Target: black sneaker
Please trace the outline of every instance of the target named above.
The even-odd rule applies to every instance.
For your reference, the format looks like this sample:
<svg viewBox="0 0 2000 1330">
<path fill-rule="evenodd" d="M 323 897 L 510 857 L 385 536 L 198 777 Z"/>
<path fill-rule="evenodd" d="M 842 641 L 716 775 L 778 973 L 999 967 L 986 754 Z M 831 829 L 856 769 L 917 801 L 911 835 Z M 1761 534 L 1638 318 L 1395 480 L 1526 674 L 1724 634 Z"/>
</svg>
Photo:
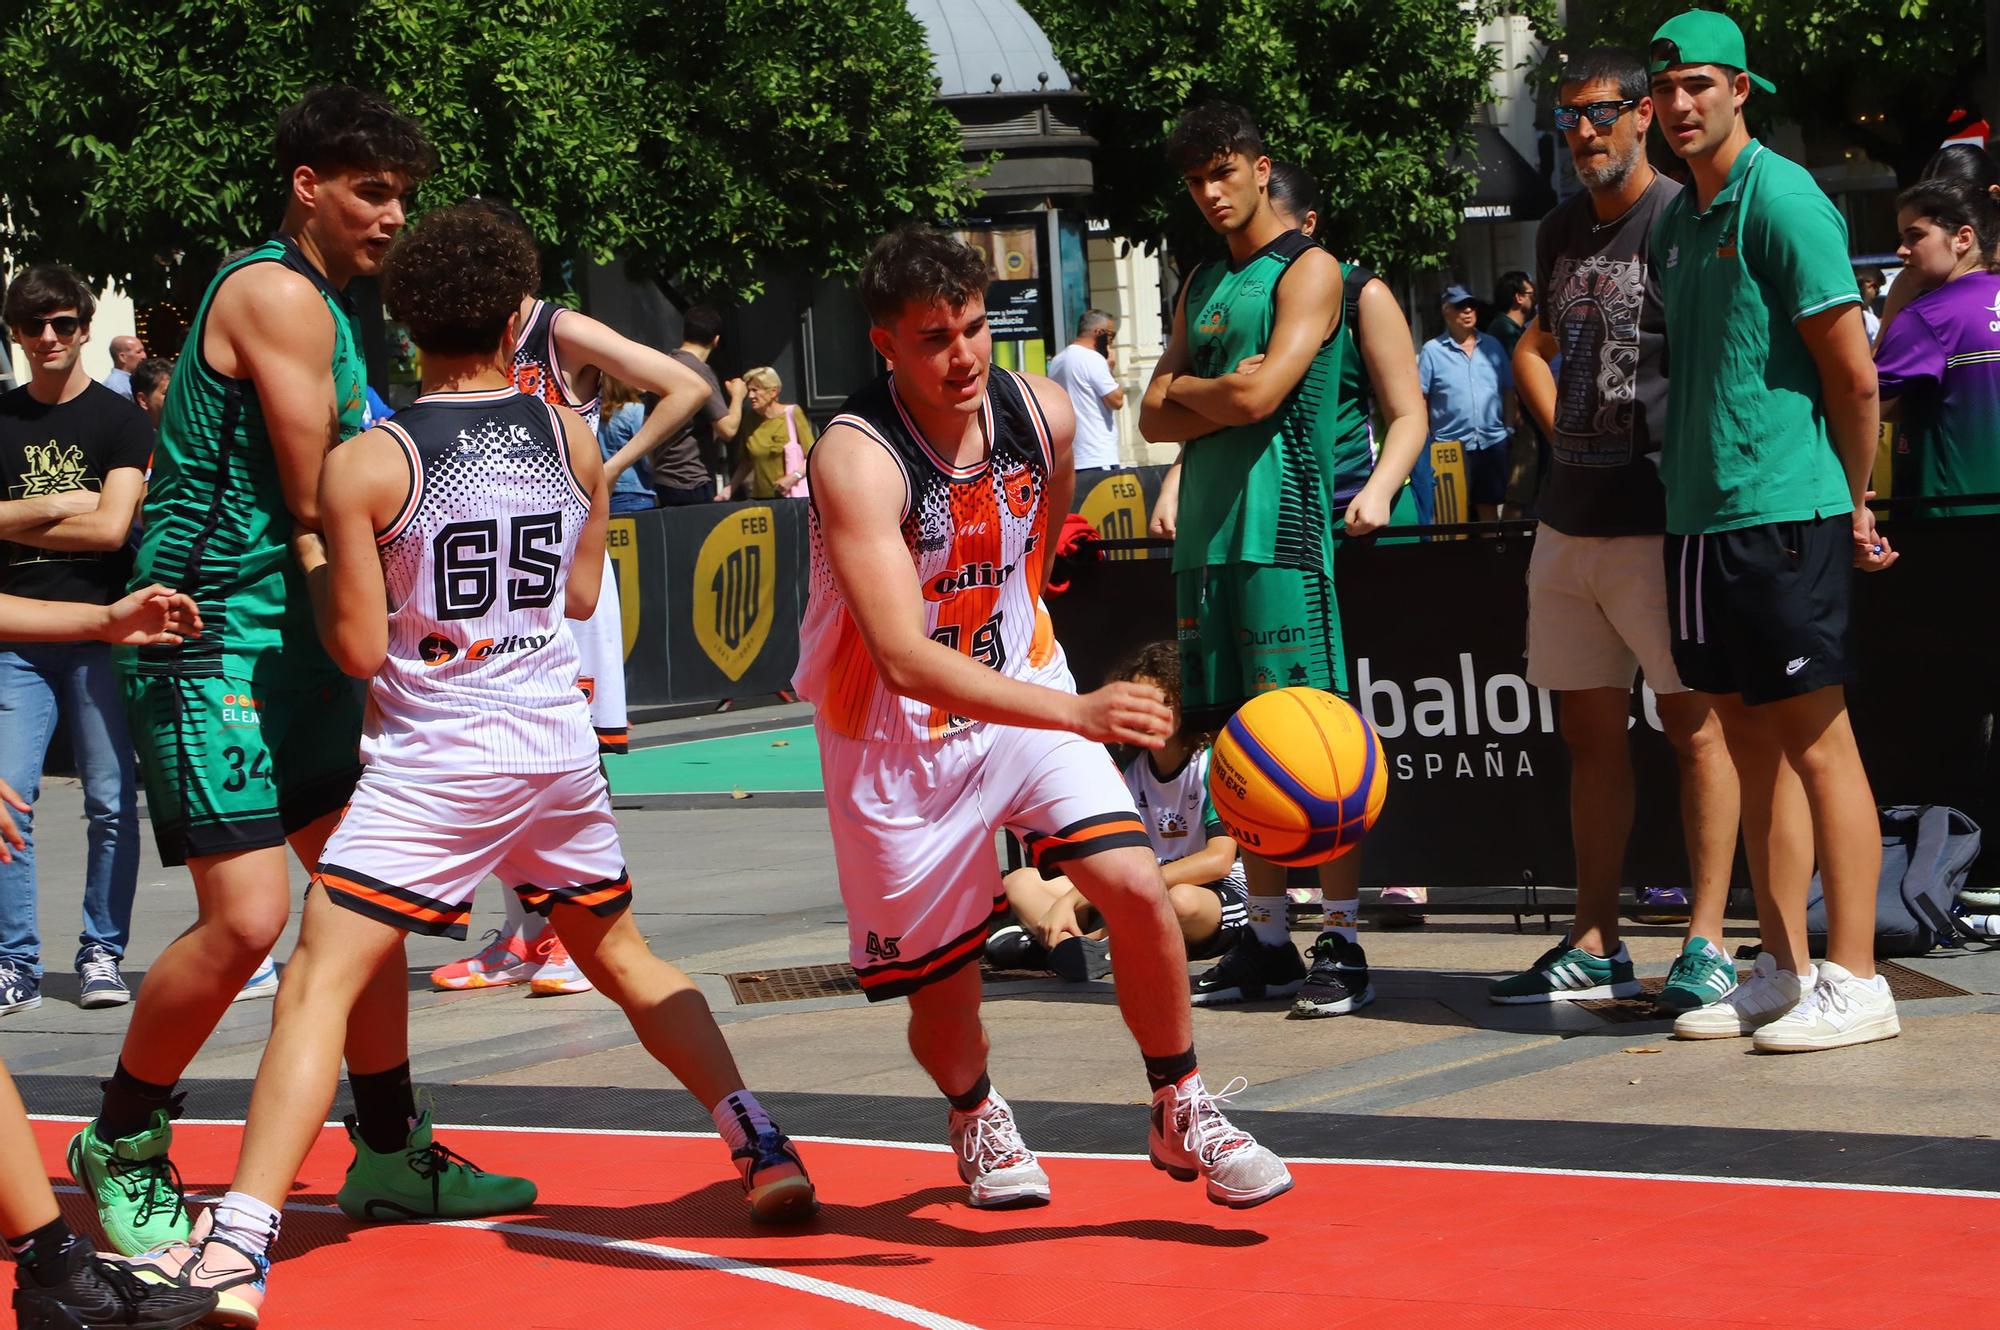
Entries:
<svg viewBox="0 0 2000 1330">
<path fill-rule="evenodd" d="M 1292 1016 L 1306 1018 L 1351 1013 L 1373 1001 L 1375 996 L 1364 948 L 1336 933 L 1323 933 L 1310 948 L 1311 968 L 1292 1008 Z"/>
<path fill-rule="evenodd" d="M 1289 943 L 1267 946 L 1259 942 L 1254 932 L 1247 930 L 1216 965 L 1193 979 L 1191 1001 L 1195 1005 L 1216 1005 L 1288 997 L 1298 992 L 1306 978 L 1306 968 L 1298 950 Z"/>
<path fill-rule="evenodd" d="M 215 1311 L 218 1296 L 210 1290 L 144 1282 L 123 1265 L 88 1255 L 75 1262 L 67 1280 L 52 1289 L 29 1284 L 17 1287 L 12 1301 L 19 1330 L 95 1330 L 99 1327 L 128 1327 L 134 1330 L 172 1330 L 196 1324 Z"/>
<path fill-rule="evenodd" d="M 999 970 L 1045 970 L 1049 968 L 1049 954 L 1026 929 L 1016 924 L 1009 924 L 994 930 L 989 936 L 984 951 L 984 959 L 989 968 Z"/>
<path fill-rule="evenodd" d="M 1111 973 L 1108 941 L 1077 936 L 1063 938 L 1046 954 L 1049 968 L 1067 982 L 1082 982 L 1103 978 Z"/>
</svg>

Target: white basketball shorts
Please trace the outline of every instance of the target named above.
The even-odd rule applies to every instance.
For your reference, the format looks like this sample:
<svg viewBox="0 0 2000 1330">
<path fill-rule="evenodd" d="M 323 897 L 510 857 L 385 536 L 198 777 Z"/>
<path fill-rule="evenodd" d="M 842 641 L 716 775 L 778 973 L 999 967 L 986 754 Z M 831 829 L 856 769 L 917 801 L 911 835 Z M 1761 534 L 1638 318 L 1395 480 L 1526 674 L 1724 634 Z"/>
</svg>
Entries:
<svg viewBox="0 0 2000 1330">
<path fill-rule="evenodd" d="M 497 875 L 531 912 L 547 915 L 556 903 L 576 904 L 605 917 L 629 907 L 630 887 L 603 773 L 594 767 L 557 774 L 409 776 L 367 768 L 341 820 L 324 849 L 313 879 L 335 903 L 411 932 L 465 939 L 474 894 L 488 874 Z"/>
<path fill-rule="evenodd" d="M 569 624 L 580 655 L 579 685 L 590 702 L 592 724 L 597 737 L 600 755 L 628 752 L 629 734 L 624 666 L 624 642 L 621 604 L 615 565 L 607 551 L 597 606 L 590 618 Z"/>
<path fill-rule="evenodd" d="M 1151 847 L 1124 781 L 1103 746 L 1070 733 L 977 724 L 936 743 L 867 743 L 816 726 L 839 883 L 848 918 L 851 961 L 869 1000 L 899 997 L 947 977 L 981 954 L 989 927 L 1006 909 L 994 833 L 1003 826 L 1021 836 L 1034 863 L 1047 878 L 1063 875 L 1078 859 L 1124 846 Z"/>
</svg>

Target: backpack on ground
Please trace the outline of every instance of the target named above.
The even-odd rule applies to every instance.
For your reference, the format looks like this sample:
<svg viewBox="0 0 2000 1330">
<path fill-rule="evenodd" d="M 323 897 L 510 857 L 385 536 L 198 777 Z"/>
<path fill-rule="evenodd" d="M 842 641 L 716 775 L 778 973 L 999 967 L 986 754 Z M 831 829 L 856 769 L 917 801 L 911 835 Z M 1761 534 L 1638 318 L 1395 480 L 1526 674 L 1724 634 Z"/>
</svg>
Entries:
<svg viewBox="0 0 2000 1330">
<path fill-rule="evenodd" d="M 1921 956 L 1936 948 L 1970 940 L 1955 918 L 1954 905 L 1981 847 L 1981 830 L 1965 813 L 1942 805 L 1888 806 L 1879 810 L 1883 851 L 1882 869 L 1878 888 L 1875 954 L 1882 957 Z M 1809 891 L 1807 917 L 1809 948 L 1814 957 L 1825 954 L 1827 920 L 1822 879 L 1816 872 Z"/>
</svg>

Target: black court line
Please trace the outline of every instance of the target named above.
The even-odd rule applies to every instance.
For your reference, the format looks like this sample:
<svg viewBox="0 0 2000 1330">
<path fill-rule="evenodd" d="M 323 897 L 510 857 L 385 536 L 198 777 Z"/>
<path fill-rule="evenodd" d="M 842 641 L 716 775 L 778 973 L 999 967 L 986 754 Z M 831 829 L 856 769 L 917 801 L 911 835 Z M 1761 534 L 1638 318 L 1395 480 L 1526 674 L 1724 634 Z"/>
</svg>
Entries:
<svg viewBox="0 0 2000 1330">
<path fill-rule="evenodd" d="M 1245 1111 L 1231 1117 L 1276 1151 L 1293 1158 L 1330 1158 L 1587 1172 L 1612 1172 L 1950 1190 L 2000 1191 L 2000 1141 L 1866 1133 L 1671 1125 Z M 713 1123 L 692 1097 L 682 1092 L 610 1087 L 442 1085 L 422 1087 L 436 1096 L 439 1122 L 495 1127 L 708 1132 Z M 788 1130 L 798 1134 L 937 1146 L 945 1140 L 945 1106 L 940 1098 L 771 1092 L 759 1096 Z M 1143 1154 L 1147 1121 L 1144 1106 L 1018 1101 L 1011 1104 L 1029 1139 L 1046 1152 Z M 17 1082 L 31 1113 L 73 1116 L 95 1110 L 99 1082 L 87 1077 L 23 1076 Z M 188 1118 L 240 1119 L 247 1109 L 250 1081 L 186 1081 Z M 336 1114 L 347 1112 L 344 1086 Z"/>
</svg>

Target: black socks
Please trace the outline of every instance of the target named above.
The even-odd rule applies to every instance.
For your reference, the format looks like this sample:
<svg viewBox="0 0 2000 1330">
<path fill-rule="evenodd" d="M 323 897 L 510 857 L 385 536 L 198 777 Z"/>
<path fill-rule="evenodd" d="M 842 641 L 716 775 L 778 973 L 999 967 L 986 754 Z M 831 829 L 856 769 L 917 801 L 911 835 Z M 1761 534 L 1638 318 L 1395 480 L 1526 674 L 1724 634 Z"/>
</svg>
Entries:
<svg viewBox="0 0 2000 1330">
<path fill-rule="evenodd" d="M 379 1073 L 357 1074 L 350 1072 L 348 1079 L 355 1106 L 358 1134 L 370 1150 L 381 1155 L 405 1150 L 417 1117 L 410 1067 L 407 1062 Z"/>
<path fill-rule="evenodd" d="M 42 1288 L 53 1288 L 65 1282 L 77 1262 L 88 1258 L 89 1250 L 59 1217 L 46 1225 L 22 1237 L 9 1237 L 5 1239 L 9 1254 L 20 1268 L 20 1281 L 24 1286 L 31 1283 Z"/>
<path fill-rule="evenodd" d="M 173 1115 L 173 1084 L 159 1085 L 140 1080 L 131 1074 L 121 1061 L 111 1078 L 102 1084 L 103 1098 L 96 1128 L 97 1137 L 106 1144 L 151 1128 L 156 1111 L 164 1110 Z"/>
<path fill-rule="evenodd" d="M 980 1107 L 991 1095 L 990 1077 L 983 1069 L 976 1082 L 965 1092 L 955 1095 L 947 1093 L 946 1096 L 953 1109 L 963 1113 L 969 1113 Z"/>
<path fill-rule="evenodd" d="M 1151 1090 L 1156 1093 L 1167 1086 L 1176 1084 L 1198 1070 L 1195 1055 L 1191 1047 L 1182 1053 L 1163 1057 L 1145 1056 L 1144 1061 L 1148 1080 Z"/>
</svg>

